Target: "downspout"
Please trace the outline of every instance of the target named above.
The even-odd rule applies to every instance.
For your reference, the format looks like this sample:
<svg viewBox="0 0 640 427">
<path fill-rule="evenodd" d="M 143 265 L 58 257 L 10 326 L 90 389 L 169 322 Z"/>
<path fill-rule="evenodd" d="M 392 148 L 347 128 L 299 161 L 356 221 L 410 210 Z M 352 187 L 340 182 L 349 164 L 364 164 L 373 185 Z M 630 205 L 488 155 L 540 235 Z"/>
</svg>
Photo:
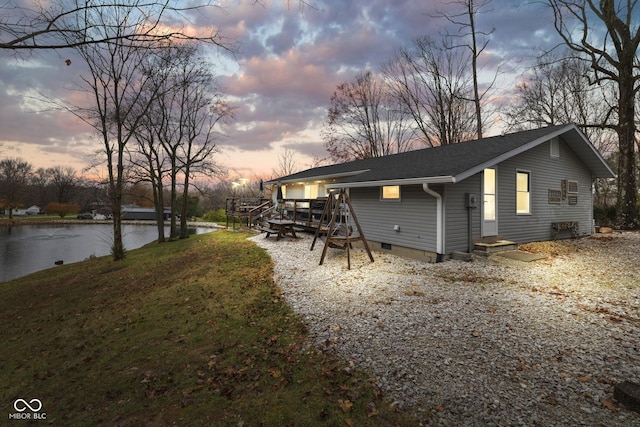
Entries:
<svg viewBox="0 0 640 427">
<path fill-rule="evenodd" d="M 436 249 L 437 255 L 436 262 L 442 262 L 443 252 L 443 209 L 442 196 L 438 193 L 429 188 L 429 183 L 422 183 L 423 191 L 430 195 L 436 199 L 437 206 L 436 225 Z"/>
</svg>

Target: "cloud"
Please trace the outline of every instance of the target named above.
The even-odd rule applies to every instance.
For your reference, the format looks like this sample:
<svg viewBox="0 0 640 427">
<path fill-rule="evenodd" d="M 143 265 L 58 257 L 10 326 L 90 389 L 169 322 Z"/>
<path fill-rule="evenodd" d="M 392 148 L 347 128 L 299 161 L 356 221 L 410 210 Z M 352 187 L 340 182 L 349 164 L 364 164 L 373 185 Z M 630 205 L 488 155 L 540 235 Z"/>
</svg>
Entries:
<svg viewBox="0 0 640 427">
<path fill-rule="evenodd" d="M 276 164 L 264 164 L 277 161 L 277 152 L 285 148 L 295 150 L 305 162 L 315 156 L 323 156 L 324 145 L 319 135 L 331 97 L 338 84 L 352 80 L 357 73 L 366 69 L 376 70 L 401 47 L 408 47 L 418 36 L 427 35 L 437 38 L 448 30 L 446 21 L 435 14 L 460 12 L 460 4 L 454 1 L 392 0 L 309 0 L 313 7 L 300 7 L 296 0 L 287 1 L 221 0 L 215 6 L 187 12 L 172 24 L 185 26 L 196 34 L 213 28 L 222 34 L 234 54 L 229 56 L 219 49 L 209 49 L 213 69 L 220 74 L 219 81 L 231 104 L 236 107 L 236 120 L 224 128 L 228 136 L 220 142 L 230 166 L 243 171 L 271 170 Z M 92 130 L 69 113 L 44 108 L 36 99 L 40 97 L 74 105 L 90 105 L 91 98 L 78 89 L 87 73 L 82 61 L 71 49 L 57 52 L 28 53 L 19 58 L 9 52 L 0 52 L 0 144 L 4 144 L 2 156 L 10 152 L 31 153 L 42 162 L 85 162 L 100 145 L 92 136 Z M 514 83 L 508 77 L 522 74 L 530 65 L 538 52 L 558 43 L 552 23 L 550 10 L 535 2 L 514 2 L 510 0 L 490 0 L 485 12 L 476 17 L 479 29 L 486 31 L 493 29 L 486 52 L 480 58 L 487 77 L 500 64 L 505 75 L 500 77 L 501 93 L 506 93 Z M 507 93 L 500 98 L 501 102 L 511 99 Z"/>
</svg>

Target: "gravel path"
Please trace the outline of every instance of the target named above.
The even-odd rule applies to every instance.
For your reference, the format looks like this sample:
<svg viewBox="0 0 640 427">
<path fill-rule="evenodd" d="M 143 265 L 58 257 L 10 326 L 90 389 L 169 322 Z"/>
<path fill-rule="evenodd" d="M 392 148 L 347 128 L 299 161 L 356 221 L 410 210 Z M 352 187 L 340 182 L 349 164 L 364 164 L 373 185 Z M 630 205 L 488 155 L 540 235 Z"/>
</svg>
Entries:
<svg viewBox="0 0 640 427">
<path fill-rule="evenodd" d="M 399 408 L 416 414 L 426 425 L 505 426 L 640 426 L 640 415 L 623 407 L 613 399 L 614 384 L 627 379 L 640 384 L 640 233 L 622 233 L 527 245 L 527 249 L 549 255 L 546 259 L 527 263 L 498 256 L 474 257 L 472 262 L 452 261 L 432 265 L 375 252 L 373 264 L 363 251 L 352 251 L 352 269 L 347 271 L 346 252 L 330 248 L 323 266 L 318 265 L 324 243 L 309 252 L 312 236 L 299 233 L 300 238 L 276 241 L 261 234 L 251 239 L 268 250 L 274 262 L 274 280 L 281 287 L 286 300 L 307 322 L 311 336 L 318 346 L 334 351 L 371 375 L 373 380 Z"/>
</svg>

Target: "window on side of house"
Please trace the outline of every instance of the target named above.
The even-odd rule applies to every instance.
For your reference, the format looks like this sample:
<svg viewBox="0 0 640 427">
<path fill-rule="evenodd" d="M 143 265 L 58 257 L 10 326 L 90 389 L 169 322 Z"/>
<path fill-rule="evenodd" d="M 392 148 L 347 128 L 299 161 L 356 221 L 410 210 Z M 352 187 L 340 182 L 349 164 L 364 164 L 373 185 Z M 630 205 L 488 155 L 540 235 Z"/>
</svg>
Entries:
<svg viewBox="0 0 640 427">
<path fill-rule="evenodd" d="M 568 204 L 571 205 L 577 205 L 578 203 L 578 181 L 574 180 L 568 180 L 567 183 L 567 192 Z"/>
<path fill-rule="evenodd" d="M 550 140 L 550 157 L 553 158 L 560 158 L 559 140 L 557 137 Z"/>
<path fill-rule="evenodd" d="M 381 200 L 386 201 L 399 201 L 400 199 L 400 186 L 384 186 L 382 187 L 381 188 Z"/>
<path fill-rule="evenodd" d="M 516 213 L 524 215 L 531 214 L 531 209 L 530 202 L 531 198 L 530 191 L 530 172 L 524 171 L 516 171 Z"/>
<path fill-rule="evenodd" d="M 316 199 L 318 196 L 318 184 L 310 184 L 304 186 L 304 198 L 307 199 Z"/>
</svg>

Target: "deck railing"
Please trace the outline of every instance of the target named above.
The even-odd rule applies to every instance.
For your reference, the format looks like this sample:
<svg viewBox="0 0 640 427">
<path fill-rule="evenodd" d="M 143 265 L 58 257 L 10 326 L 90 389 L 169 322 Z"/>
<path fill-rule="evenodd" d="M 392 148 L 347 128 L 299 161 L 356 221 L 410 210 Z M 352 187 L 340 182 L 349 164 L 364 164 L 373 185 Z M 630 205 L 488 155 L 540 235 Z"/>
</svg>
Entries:
<svg viewBox="0 0 640 427">
<path fill-rule="evenodd" d="M 317 228 L 327 201 L 326 196 L 325 198 L 305 199 L 284 199 L 280 208 L 282 218 L 287 218 L 306 228 L 313 229 Z"/>
<path fill-rule="evenodd" d="M 234 229 L 236 219 L 239 219 L 241 224 L 246 223 L 246 226 L 251 227 L 256 224 L 256 219 L 262 216 L 272 208 L 272 204 L 271 199 L 259 198 L 251 198 L 231 197 L 226 199 L 225 205 L 225 209 L 227 217 L 227 227 L 229 227 L 229 219 L 232 219 Z"/>
<path fill-rule="evenodd" d="M 233 226 L 235 229 L 235 222 L 238 218 L 241 224 L 251 227 L 257 224 L 261 218 L 269 217 L 283 219 L 289 219 L 304 227 L 311 229 L 317 228 L 328 198 L 302 199 L 286 199 L 279 201 L 277 205 L 273 205 L 271 199 L 247 198 L 226 198 L 227 227 L 229 227 L 229 219 L 233 219 Z"/>
</svg>

